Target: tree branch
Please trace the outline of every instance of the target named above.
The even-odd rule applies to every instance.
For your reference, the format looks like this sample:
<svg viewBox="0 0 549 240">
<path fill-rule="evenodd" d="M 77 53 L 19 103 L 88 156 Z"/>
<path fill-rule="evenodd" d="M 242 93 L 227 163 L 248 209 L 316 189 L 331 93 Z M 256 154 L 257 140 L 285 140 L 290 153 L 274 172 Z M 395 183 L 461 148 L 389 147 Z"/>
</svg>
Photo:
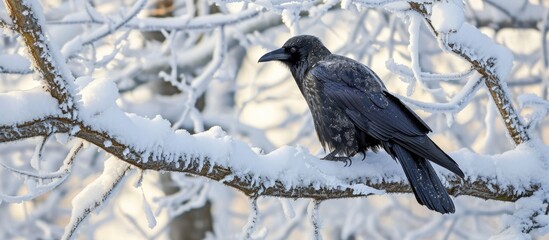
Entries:
<svg viewBox="0 0 549 240">
<path fill-rule="evenodd" d="M 39 73 L 45 83 L 47 91 L 58 101 L 60 109 L 66 114 L 73 114 L 75 109 L 73 96 L 72 95 L 74 78 L 66 68 L 65 64 L 58 59 L 59 54 L 57 50 L 53 48 L 47 39 L 40 23 L 44 22 L 42 13 L 39 9 L 38 3 L 34 1 L 4 0 L 7 7 L 8 13 L 14 23 L 13 27 L 22 37 L 33 63 L 33 68 Z"/>
<path fill-rule="evenodd" d="M 337 185 L 331 185 L 324 183 L 320 187 L 311 185 L 302 185 L 286 186 L 281 179 L 272 179 L 252 173 L 242 174 L 232 167 L 210 160 L 214 157 L 207 154 L 184 154 L 175 157 L 175 161 L 169 161 L 165 158 L 156 159 L 152 156 L 164 156 L 169 155 L 162 152 L 147 153 L 135 151 L 133 146 L 120 143 L 120 141 L 107 133 L 95 130 L 84 123 L 62 118 L 44 118 L 44 119 L 32 121 L 14 126 L 0 126 L 0 143 L 19 140 L 32 137 L 43 136 L 53 133 L 65 133 L 70 134 L 71 130 L 80 129 L 73 135 L 95 145 L 110 153 L 118 158 L 143 170 L 166 171 L 181 172 L 204 177 L 217 181 L 236 189 L 251 197 L 266 196 L 289 198 L 311 198 L 320 200 L 370 196 L 371 192 L 362 193 L 354 186 L 362 184 L 390 193 L 412 193 L 410 187 L 400 172 L 394 175 L 383 175 L 382 179 L 363 177 L 348 179 L 342 184 Z M 473 180 L 467 179 L 463 180 L 443 174 L 448 182 L 447 189 L 451 195 L 456 196 L 464 195 L 487 199 L 512 202 L 524 197 L 530 196 L 540 187 L 534 183 L 531 188 L 519 193 L 513 186 L 505 188 L 498 185 L 497 181 L 480 179 Z"/>
<path fill-rule="evenodd" d="M 485 59 L 479 59 L 473 55 L 479 50 L 477 49 L 472 49 L 467 46 L 450 43 L 446 43 L 450 50 L 472 64 L 472 65 L 479 73 L 485 77 L 485 83 L 489 92 L 493 99 L 503 119 L 509 134 L 513 140 L 517 145 L 527 141 L 531 138 L 530 137 L 524 125 L 519 116 L 520 116 L 514 107 L 508 93 L 506 84 L 502 78 L 497 73 L 495 69 L 499 63 L 500 59 L 493 57 Z M 435 29 L 432 24 L 427 11 L 421 3 L 409 2 L 412 8 L 424 17 L 429 27 L 436 37 L 442 37 Z"/>
</svg>

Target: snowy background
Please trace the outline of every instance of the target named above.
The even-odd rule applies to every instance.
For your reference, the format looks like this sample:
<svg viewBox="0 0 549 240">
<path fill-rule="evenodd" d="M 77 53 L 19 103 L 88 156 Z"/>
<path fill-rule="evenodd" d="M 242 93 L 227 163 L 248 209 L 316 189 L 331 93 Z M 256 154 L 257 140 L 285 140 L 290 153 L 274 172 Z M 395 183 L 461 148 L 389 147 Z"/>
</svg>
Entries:
<svg viewBox="0 0 549 240">
<path fill-rule="evenodd" d="M 446 0 L 440 1 L 354 0 L 296 1 L 148 0 L 71 0 L 25 1 L 5 0 L 0 6 L 0 218 L 0 239 L 309 239 L 548 239 L 549 171 L 549 56 L 547 32 L 549 28 L 549 1 L 537 0 Z M 348 56 L 370 66 L 382 79 L 389 90 L 411 106 L 433 129 L 432 139 L 459 163 L 467 178 L 459 180 L 448 171 L 435 167 L 454 198 L 457 213 L 443 216 L 418 205 L 408 187 L 402 170 L 385 152 L 367 154 L 363 162 L 358 155 L 350 168 L 340 163 L 317 160 L 325 155 L 316 137 L 310 113 L 288 70 L 280 63 L 256 63 L 260 56 L 281 46 L 289 37 L 302 34 L 317 35 L 333 53 Z"/>
</svg>

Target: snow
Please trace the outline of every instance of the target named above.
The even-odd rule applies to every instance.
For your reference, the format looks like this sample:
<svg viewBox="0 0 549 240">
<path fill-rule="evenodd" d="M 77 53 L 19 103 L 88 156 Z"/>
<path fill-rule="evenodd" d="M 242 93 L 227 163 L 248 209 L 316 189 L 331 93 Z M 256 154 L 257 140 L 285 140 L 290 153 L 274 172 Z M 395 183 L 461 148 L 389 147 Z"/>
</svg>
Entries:
<svg viewBox="0 0 549 240">
<path fill-rule="evenodd" d="M 83 116 L 81 117 L 90 117 L 101 113 L 109 108 L 114 106 L 116 100 L 119 96 L 117 87 L 115 83 L 108 79 L 98 79 L 91 81 L 81 89 L 78 94 L 81 96 L 80 108 L 81 106 L 80 112 Z M 79 84 L 84 84 L 88 80 L 80 78 Z"/>
<path fill-rule="evenodd" d="M 460 29 L 463 24 L 465 19 L 462 6 L 460 6 L 453 0 L 447 1 L 438 1 L 433 4 L 432 8 L 431 17 L 431 21 L 433 26 L 437 32 L 442 33 L 454 32 Z"/>
<path fill-rule="evenodd" d="M 104 162 L 104 170 L 102 175 L 89 184 L 74 197 L 72 201 L 72 211 L 69 223 L 66 225 L 64 234 L 62 239 L 72 239 L 76 237 L 75 233 L 81 225 L 80 223 L 88 217 L 90 213 L 99 211 L 106 203 L 111 198 L 118 192 L 120 184 L 129 174 L 127 174 L 130 168 L 128 164 L 113 157 L 111 157 Z"/>
<path fill-rule="evenodd" d="M 246 224 L 243 228 L 242 231 L 242 235 L 243 235 L 242 239 L 248 240 L 252 240 L 252 235 L 258 223 L 258 215 L 259 215 L 257 203 L 257 199 L 252 197 L 249 201 L 251 211 L 248 217 L 248 220 Z"/>
<path fill-rule="evenodd" d="M 141 162 L 154 161 L 176 162 L 181 166 L 187 166 L 193 161 L 203 167 L 208 160 L 211 164 L 227 167 L 232 170 L 231 178 L 245 176 L 250 176 L 252 186 L 272 187 L 277 179 L 288 188 L 303 186 L 312 186 L 317 189 L 336 186 L 350 188 L 356 193 L 369 194 L 380 194 L 384 192 L 359 184 L 348 185 L 347 180 L 368 177 L 373 183 L 388 182 L 406 182 L 405 178 L 400 167 L 385 153 L 367 153 L 366 161 L 361 161 L 361 156 L 355 157 L 351 168 L 337 162 L 319 161 L 317 157 L 310 154 L 306 148 L 283 146 L 265 155 L 259 154 L 246 143 L 230 136 L 219 127 L 213 127 L 206 131 L 192 135 L 183 130 L 172 131 L 170 122 L 159 116 L 151 119 L 124 112 L 116 106 L 117 93 L 115 84 L 108 80 L 97 80 L 92 81 L 79 92 L 81 96 L 80 115 L 83 121 L 97 131 L 106 132 L 117 141 L 128 146 L 133 150 L 142 154 Z M 512 187 L 518 191 L 522 191 L 532 184 L 533 179 L 542 179 L 534 176 L 542 173 L 539 162 L 539 156 L 533 154 L 533 150 L 522 144 L 515 150 L 491 157 L 477 154 L 464 149 L 450 154 L 456 159 L 466 174 L 467 178 L 473 180 L 479 179 L 492 181 L 503 187 Z M 437 168 L 445 176 L 452 176 L 448 172 Z M 520 162 L 521 167 L 517 169 L 517 158 L 524 159 Z M 110 146 L 108 141 L 105 145 Z"/>
<path fill-rule="evenodd" d="M 145 213 L 148 224 L 148 226 L 150 229 L 154 228 L 157 224 L 157 222 L 151 207 L 146 198 L 143 190 L 141 186 L 142 195 L 143 209 Z"/>
<path fill-rule="evenodd" d="M 318 162 L 317 158 L 309 154 L 305 149 L 292 147 L 282 147 L 266 155 L 258 155 L 248 144 L 230 137 L 220 127 L 214 127 L 207 131 L 192 135 L 183 130 L 173 131 L 169 122 L 160 116 L 150 119 L 133 114 L 124 112 L 116 106 L 115 101 L 118 95 L 114 83 L 108 80 L 94 80 L 80 91 L 82 101 L 79 107 L 81 118 L 95 130 L 108 133 L 118 141 L 129 146 L 137 152 L 143 152 L 141 162 L 156 161 L 177 162 L 184 167 L 190 164 L 190 158 L 197 157 L 200 166 L 205 165 L 203 161 L 207 159 L 212 163 L 230 167 L 236 176 L 244 174 L 253 174 L 252 181 L 256 184 L 263 184 L 267 187 L 274 185 L 274 179 L 280 180 L 288 187 L 300 185 L 304 186 L 313 185 L 319 188 L 325 185 L 341 184 L 354 189 L 359 193 L 382 193 L 363 185 L 345 185 L 345 177 L 363 176 L 369 172 L 387 172 L 383 169 L 370 168 L 366 169 L 355 168 L 351 170 L 341 167 L 333 168 L 334 163 L 326 162 Z M 303 160 L 295 162 L 295 158 Z M 183 161 L 183 155 L 188 157 Z M 381 176 L 377 179 L 381 180 Z"/>
<path fill-rule="evenodd" d="M 142 30 L 151 31 L 156 31 L 161 29 L 168 30 L 176 30 L 199 31 L 210 30 L 221 25 L 229 25 L 250 19 L 258 16 L 260 12 L 254 9 L 248 9 L 242 11 L 237 14 L 212 14 L 205 16 L 199 16 L 187 21 L 181 18 L 141 18 L 130 21 L 127 26 L 134 28 L 138 28 Z"/>
<path fill-rule="evenodd" d="M 286 217 L 287 218 L 289 219 L 293 219 L 295 216 L 295 212 L 293 207 L 289 199 L 281 199 L 283 198 L 279 199 L 281 206 Z"/>
<path fill-rule="evenodd" d="M 541 149 L 528 143 L 517 146 L 514 150 L 494 155 L 486 155 L 474 153 L 469 150 L 464 149 L 448 154 L 458 161 L 459 166 L 465 172 L 466 178 L 473 181 L 478 180 L 485 180 L 499 186 L 502 190 L 513 188 L 516 193 L 521 193 L 528 189 L 533 185 L 539 185 L 543 181 L 547 181 L 544 165 L 537 152 L 549 153 L 549 148 L 544 146 Z"/>
<path fill-rule="evenodd" d="M 16 54 L 0 54 L 0 72 L 5 73 L 28 73 L 31 71 L 30 68 L 30 62 L 24 57 L 20 55 Z"/>
<path fill-rule="evenodd" d="M 88 45 L 101 39 L 114 32 L 118 29 L 122 27 L 138 14 L 145 6 L 147 0 L 139 0 L 135 2 L 131 9 L 129 9 L 125 16 L 121 19 L 113 23 L 109 22 L 104 24 L 90 33 L 85 35 L 79 35 L 68 42 L 62 48 L 61 52 L 65 57 L 69 58 L 74 56 L 78 52 L 86 45 Z"/>
<path fill-rule="evenodd" d="M 320 229 L 322 225 L 319 212 L 320 203 L 322 202 L 315 200 L 311 200 L 307 210 L 308 211 L 310 220 L 313 227 L 313 235 L 315 240 L 321 240 L 323 239 L 321 234 L 320 233 Z"/>
<path fill-rule="evenodd" d="M 279 180 L 288 188 L 303 186 L 311 186 L 318 188 L 332 186 L 349 187 L 360 193 L 367 194 L 371 193 L 378 194 L 382 192 L 361 184 L 349 185 L 345 180 L 366 177 L 377 183 L 384 181 L 405 182 L 405 178 L 399 166 L 385 153 L 367 153 L 367 161 L 360 161 L 360 156 L 356 157 L 351 168 L 347 168 L 338 163 L 319 160 L 305 149 L 287 146 L 281 147 L 265 155 L 259 155 L 247 144 L 228 135 L 219 127 L 214 127 L 204 132 L 192 135 L 182 130 L 172 131 L 168 121 L 159 116 L 149 119 L 129 113 L 124 113 L 115 105 L 116 89 L 113 82 L 94 80 L 81 91 L 83 104 L 81 111 L 95 114 L 82 114 L 82 118 L 96 130 L 107 132 L 122 144 L 126 144 L 138 152 L 143 152 L 142 161 L 156 161 L 177 162 L 182 166 L 188 166 L 192 158 L 202 167 L 205 161 L 230 168 L 233 172 L 232 177 L 251 175 L 252 184 L 267 187 L 274 186 L 275 180 Z M 539 157 L 532 153 L 533 150 L 521 145 L 515 150 L 493 157 L 480 155 L 464 149 L 451 154 L 458 162 L 466 174 L 467 178 L 473 180 L 480 179 L 493 181 L 503 187 L 512 187 L 518 191 L 522 191 L 531 184 L 535 174 L 542 174 L 539 162 Z M 520 162 L 521 167 L 517 169 L 517 158 L 524 159 Z M 445 176 L 450 176 L 446 170 L 440 170 Z M 91 112 L 88 106 L 93 106 Z"/>
<path fill-rule="evenodd" d="M 457 32 L 448 34 L 445 40 L 448 46 L 453 45 L 452 48 L 462 52 L 466 55 L 473 61 L 478 61 L 484 64 L 487 71 L 495 75 L 500 80 L 505 80 L 512 69 L 514 56 L 509 49 L 496 43 L 490 38 L 481 32 L 474 26 L 468 23 L 464 23 L 460 29 Z M 440 34 L 443 39 L 445 34 Z M 493 63 L 488 63 L 489 61 L 493 61 Z M 441 48 L 446 49 L 443 45 Z"/>
<path fill-rule="evenodd" d="M 418 81 L 425 89 L 421 76 L 421 72 L 419 60 L 419 42 L 420 24 L 422 20 L 422 16 L 415 12 L 409 12 L 409 21 L 410 21 L 408 29 L 410 35 L 410 39 L 408 47 L 411 56 L 411 60 L 412 70 L 414 78 L 413 80 Z M 415 82 L 411 82 L 408 88 L 407 95 L 409 96 L 413 93 L 414 89 Z"/>
<path fill-rule="evenodd" d="M 58 116 L 61 114 L 56 100 L 48 93 L 39 88 L 35 88 L 24 91 L 14 91 L 6 93 L 0 93 L 0 108 L 4 114 L 0 114 L 0 125 L 12 125 L 26 122 L 39 119 L 50 116 Z"/>
</svg>

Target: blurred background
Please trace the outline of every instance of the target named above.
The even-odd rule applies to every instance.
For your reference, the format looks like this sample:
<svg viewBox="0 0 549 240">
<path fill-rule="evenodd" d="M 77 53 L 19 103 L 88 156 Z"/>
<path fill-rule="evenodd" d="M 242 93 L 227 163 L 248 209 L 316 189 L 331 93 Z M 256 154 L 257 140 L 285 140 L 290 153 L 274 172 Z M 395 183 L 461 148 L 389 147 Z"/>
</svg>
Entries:
<svg viewBox="0 0 549 240">
<path fill-rule="evenodd" d="M 309 34 L 319 37 L 332 52 L 358 60 L 377 72 L 390 91 L 420 103 L 411 106 L 433 129 L 432 138 L 449 153 L 464 149 L 491 156 L 512 150 L 514 145 L 493 102 L 484 85 L 469 99 L 446 110 L 434 108 L 432 103 L 448 103 L 455 98 L 459 100 L 466 83 L 478 77 L 461 57 L 443 51 L 431 32 L 423 22 L 420 28 L 419 64 L 423 72 L 450 74 L 440 79 L 426 82 L 426 87 L 417 86 L 409 74 L 398 73 L 397 69 L 410 69 L 411 63 L 409 22 L 404 10 L 408 3 L 396 1 L 291 1 L 151 0 L 147 1 L 71 0 L 40 1 L 46 18 L 45 27 L 49 37 L 64 55 L 75 77 L 90 76 L 94 79 L 110 79 L 118 85 L 120 96 L 116 103 L 125 111 L 153 118 L 157 115 L 169 120 L 174 128 L 196 133 L 217 125 L 232 135 L 268 152 L 285 145 L 302 146 L 318 156 L 325 154 L 317 139 L 309 110 L 288 70 L 280 63 L 256 63 L 261 55 L 280 46 L 291 36 Z M 136 174 L 126 182 L 117 196 L 79 230 L 79 239 L 238 239 L 250 211 L 246 196 L 219 183 L 179 173 L 161 173 L 145 171 L 142 189 L 134 186 L 140 176 Z M 457 214 L 442 216 L 418 205 L 411 194 L 325 201 L 320 208 L 323 239 L 486 239 L 502 230 L 502 216 L 513 211 L 513 204 L 462 196 L 455 199 Z M 519 104 L 521 95 L 534 94 L 547 101 L 549 82 L 547 44 L 549 1 L 525 0 L 467 0 L 456 2 L 462 9 L 467 21 L 496 42 L 510 49 L 514 55 L 513 68 L 506 80 L 513 101 L 527 121 L 534 125 L 530 130 L 545 143 L 549 143 L 549 120 L 543 119 L 548 109 L 535 105 Z M 0 202 L 0 239 L 59 239 L 69 218 L 72 197 L 101 174 L 107 154 L 93 145 L 85 148 L 77 157 L 73 172 L 66 182 L 38 198 L 18 203 Z M 254 237 L 260 239 L 310 239 L 312 232 L 307 210 L 310 200 L 262 198 L 258 201 L 260 222 Z M 69 150 L 66 137 L 53 135 L 46 138 L 31 139 L 0 145 L 0 162 L 4 165 L 30 171 L 49 172 L 57 170 Z M 30 68 L 25 49 L 16 34 L 4 28 L 0 33 L 0 57 L 19 55 L 21 71 L 8 72 L 0 68 L 0 92 L 6 92 L 40 87 Z M 32 183 L 8 170 L 0 168 L 0 193 L 11 196 L 23 195 L 33 188 Z M 110 33 L 74 49 L 75 39 L 85 39 L 105 25 L 111 29 Z M 147 205 L 151 205 L 157 221 L 155 228 L 149 229 L 145 211 Z M 0 18 L 7 19 L 6 8 L 1 4 Z M 41 146 L 44 150 L 40 159 L 35 154 Z"/>
</svg>

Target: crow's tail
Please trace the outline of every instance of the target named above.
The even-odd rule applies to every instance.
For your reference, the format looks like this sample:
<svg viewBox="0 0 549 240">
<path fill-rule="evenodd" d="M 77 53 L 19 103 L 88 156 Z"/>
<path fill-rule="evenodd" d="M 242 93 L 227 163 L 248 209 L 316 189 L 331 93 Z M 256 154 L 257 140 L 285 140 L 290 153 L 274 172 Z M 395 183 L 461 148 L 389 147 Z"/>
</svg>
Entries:
<svg viewBox="0 0 549 240">
<path fill-rule="evenodd" d="M 390 147 L 392 151 L 391 155 L 395 156 L 401 164 L 406 176 L 410 183 L 412 189 L 418 202 L 423 205 L 432 210 L 439 212 L 443 214 L 455 212 L 454 204 L 430 163 L 425 159 L 410 152 L 403 147 L 397 144 L 393 144 Z"/>
</svg>

